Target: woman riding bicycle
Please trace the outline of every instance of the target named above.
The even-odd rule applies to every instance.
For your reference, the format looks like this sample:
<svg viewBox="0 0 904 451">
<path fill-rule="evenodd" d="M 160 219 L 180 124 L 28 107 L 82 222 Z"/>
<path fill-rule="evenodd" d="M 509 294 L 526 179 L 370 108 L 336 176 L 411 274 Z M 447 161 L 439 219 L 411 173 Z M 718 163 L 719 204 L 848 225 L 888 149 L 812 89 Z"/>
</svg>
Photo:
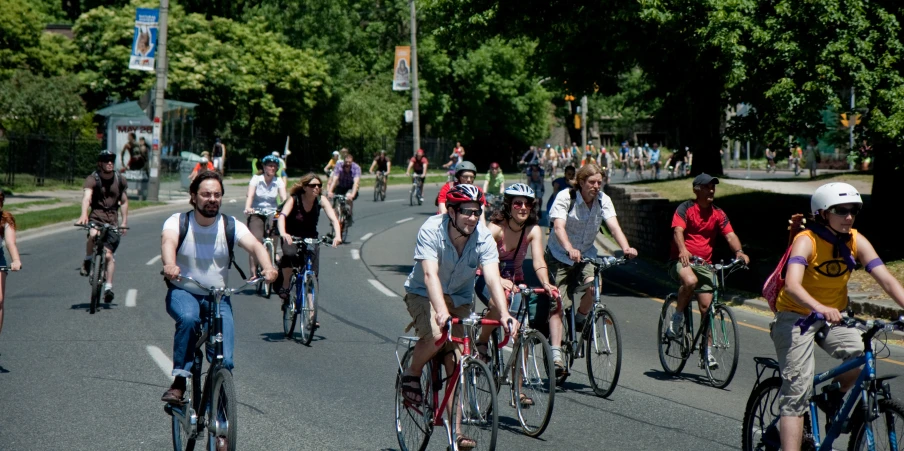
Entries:
<svg viewBox="0 0 904 451">
<path fill-rule="evenodd" d="M 547 267 L 544 256 L 543 230 L 537 225 L 538 219 L 533 204 L 537 201 L 534 190 L 524 184 L 516 183 L 504 190 L 504 207 L 492 216 L 487 227 L 495 241 L 499 255 L 500 273 L 504 290 L 510 293 L 515 286 L 524 283 L 525 278 L 522 266 L 528 251 L 530 250 L 535 273 L 547 293 L 556 293 L 552 297 L 557 297 L 557 288 L 549 282 Z M 550 335 L 556 335 L 561 339 L 563 322 L 562 317 L 562 310 L 557 304 L 547 309 L 531 305 L 530 309 L 553 315 L 549 321 Z M 484 357 L 488 359 L 487 343 L 493 328 L 484 327 L 476 343 L 477 351 Z M 479 276 L 475 285 L 475 290 L 478 297 L 485 305 L 489 305 L 489 294 L 483 277 Z M 555 364 L 564 368 L 561 357 L 554 355 Z M 498 312 L 494 312 L 486 316 L 491 319 L 498 320 Z M 537 303 L 537 299 L 530 299 L 531 304 Z M 527 399 L 521 402 L 531 402 Z"/>
<path fill-rule="evenodd" d="M 244 209 L 244 213 L 247 217 L 246 224 L 253 235 L 259 242 L 263 242 L 265 232 L 269 229 L 272 233 L 272 224 L 267 223 L 270 219 L 267 215 L 255 214 L 255 210 L 276 210 L 278 203 L 277 194 L 281 200 L 287 199 L 285 182 L 275 175 L 280 165 L 280 159 L 272 155 L 267 155 L 261 161 L 263 169 L 263 174 L 253 176 L 249 182 Z M 257 262 L 253 254 L 249 254 L 249 263 L 251 278 L 257 277 L 256 269 Z"/>
<path fill-rule="evenodd" d="M 282 241 L 283 258 L 279 262 L 280 273 L 276 282 L 276 286 L 280 287 L 278 293 L 285 305 L 289 295 L 289 284 L 292 272 L 292 268 L 303 264 L 298 258 L 298 248 L 293 242 L 294 238 L 319 238 L 317 227 L 321 208 L 326 214 L 335 230 L 332 246 L 336 247 L 342 242 L 340 224 L 328 198 L 322 194 L 323 184 L 321 179 L 315 173 L 308 173 L 299 180 L 290 190 L 290 194 L 278 216 L 277 225 Z M 311 264 L 315 274 L 319 279 L 319 250 L 315 247 Z"/>
<path fill-rule="evenodd" d="M 869 241 L 852 226 L 862 207 L 861 194 L 852 186 L 845 183 L 830 183 L 818 187 L 811 198 L 812 220 L 808 222 L 807 229 L 794 238 L 786 268 L 785 284 L 776 301 L 776 312 L 771 331 L 783 381 L 779 398 L 781 417 L 779 424 L 782 451 L 800 449 L 802 441 L 803 417 L 809 410 L 810 390 L 814 375 L 814 342 L 835 358 L 847 360 L 859 356 L 863 351 L 861 332 L 851 328 L 830 326 L 841 321 L 841 312 L 848 307 L 847 283 L 858 262 L 899 305 L 904 309 L 904 288 L 886 268 Z M 831 417 L 840 405 L 842 398 L 855 382 L 861 369 L 857 368 L 837 377 L 841 389 L 828 394 L 827 416 Z M 812 313 L 820 313 L 825 318 L 803 332 L 797 322 Z M 824 338 L 817 341 L 817 332 L 825 330 Z"/>
<path fill-rule="evenodd" d="M 5 199 L 5 193 L 0 189 L 0 266 L 7 267 L 7 262 L 3 250 L 4 244 L 9 251 L 12 262 L 8 266 L 10 270 L 17 271 L 21 269 L 21 263 L 16 241 L 16 226 L 14 217 L 11 213 L 2 210 Z M 0 272 L 0 332 L 2 332 L 4 313 L 4 304 L 6 284 L 7 272 Z"/>
</svg>

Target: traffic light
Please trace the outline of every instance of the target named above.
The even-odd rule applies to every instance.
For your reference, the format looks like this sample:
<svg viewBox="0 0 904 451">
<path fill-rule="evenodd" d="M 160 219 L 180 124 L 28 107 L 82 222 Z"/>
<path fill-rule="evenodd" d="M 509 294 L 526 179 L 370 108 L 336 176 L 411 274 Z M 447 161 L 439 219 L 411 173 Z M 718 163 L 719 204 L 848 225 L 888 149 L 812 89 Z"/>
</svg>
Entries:
<svg viewBox="0 0 904 451">
<path fill-rule="evenodd" d="M 575 97 L 573 95 L 567 94 L 564 96 L 564 100 L 567 101 L 574 101 L 575 99 Z"/>
<path fill-rule="evenodd" d="M 574 119 L 574 128 L 577 129 L 581 129 L 581 115 L 577 114 L 575 114 Z"/>
<path fill-rule="evenodd" d="M 849 127 L 850 125 L 850 121 L 848 120 L 848 116 L 845 112 L 840 114 L 841 120 L 841 124 L 845 127 Z M 862 116 L 858 114 L 854 114 L 853 116 L 855 125 L 859 125 L 861 121 Z"/>
</svg>

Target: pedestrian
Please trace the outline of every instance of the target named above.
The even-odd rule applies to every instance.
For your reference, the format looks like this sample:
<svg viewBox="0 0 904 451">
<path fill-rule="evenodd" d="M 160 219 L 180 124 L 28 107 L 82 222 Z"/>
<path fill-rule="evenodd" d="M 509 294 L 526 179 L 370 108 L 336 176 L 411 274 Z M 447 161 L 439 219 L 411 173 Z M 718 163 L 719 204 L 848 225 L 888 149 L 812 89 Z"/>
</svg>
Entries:
<svg viewBox="0 0 904 451">
<path fill-rule="evenodd" d="M 817 175 L 817 164 L 821 159 L 817 145 L 817 143 L 814 139 L 810 139 L 806 148 L 805 160 L 811 179 Z"/>
<path fill-rule="evenodd" d="M 221 176 L 224 175 L 225 162 L 226 158 L 226 146 L 222 143 L 220 138 L 217 137 L 211 154 L 213 158 L 212 161 L 214 167 L 216 171 L 220 173 Z"/>
<path fill-rule="evenodd" d="M 16 224 L 13 215 L 7 211 L 3 211 L 3 207 L 5 200 L 5 193 L 0 189 L 0 266 L 16 272 L 22 268 L 20 257 L 16 243 Z M 4 306 L 7 274 L 5 270 L 0 272 L 0 332 L 2 332 L 3 321 L 4 317 Z M 3 250 L 4 245 L 9 251 L 11 262 L 7 263 Z"/>
</svg>

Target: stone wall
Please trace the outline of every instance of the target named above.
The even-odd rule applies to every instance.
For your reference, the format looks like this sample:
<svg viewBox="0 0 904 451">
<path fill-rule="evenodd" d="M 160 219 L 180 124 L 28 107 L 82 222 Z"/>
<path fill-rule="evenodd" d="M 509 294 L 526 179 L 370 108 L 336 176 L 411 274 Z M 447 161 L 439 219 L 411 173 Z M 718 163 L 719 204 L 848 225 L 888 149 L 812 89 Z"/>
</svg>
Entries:
<svg viewBox="0 0 904 451">
<path fill-rule="evenodd" d="M 664 261 L 668 258 L 672 237 L 671 226 L 671 219 L 674 212 L 668 200 L 648 188 L 635 187 L 628 185 L 610 185 L 605 186 L 604 192 L 612 199 L 620 225 L 632 247 L 636 248 L 641 255 L 651 258 Z"/>
</svg>

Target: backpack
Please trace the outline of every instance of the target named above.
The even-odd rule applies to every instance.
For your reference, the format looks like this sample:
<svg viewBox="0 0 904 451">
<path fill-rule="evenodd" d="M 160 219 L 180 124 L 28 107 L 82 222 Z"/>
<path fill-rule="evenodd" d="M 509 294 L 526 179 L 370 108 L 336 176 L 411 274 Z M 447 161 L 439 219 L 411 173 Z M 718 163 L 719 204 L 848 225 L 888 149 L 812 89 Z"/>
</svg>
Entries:
<svg viewBox="0 0 904 451">
<path fill-rule="evenodd" d="M 804 228 L 803 224 L 805 221 L 802 214 L 796 214 L 788 221 L 791 225 L 788 227 L 789 233 L 789 241 L 787 249 L 777 266 L 767 279 L 763 286 L 762 293 L 764 297 L 768 302 L 770 308 L 773 312 L 777 311 L 776 304 L 778 296 L 785 284 L 785 269 L 793 244 L 794 237 Z"/>
<path fill-rule="evenodd" d="M 568 209 L 566 215 L 570 213 L 573 208 L 576 201 L 577 191 L 573 188 L 568 188 L 569 192 L 570 200 Z M 605 233 L 606 229 L 605 228 L 605 220 L 600 225 L 599 229 L 599 233 Z M 602 201 L 603 200 L 599 199 L 600 205 L 602 208 Z"/>
<path fill-rule="evenodd" d="M 93 190 L 92 197 L 92 204 L 100 204 L 102 200 L 102 184 L 101 179 L 96 170 L 92 174 L 95 179 L 95 186 Z M 114 177 L 118 183 L 120 195 L 125 194 L 125 184 L 124 179 L 120 176 L 121 175 L 114 170 Z"/>
<path fill-rule="evenodd" d="M 242 279 L 246 279 L 246 276 L 239 266 L 235 263 L 234 258 L 235 230 L 235 218 L 222 214 L 220 215 L 225 222 L 225 231 L 229 256 L 229 263 L 227 270 L 234 266 L 239 273 Z M 179 225 L 180 223 L 178 243 L 176 250 L 177 253 L 182 246 L 188 232 L 190 219 L 189 216 L 190 211 L 185 213 L 181 213 L 179 217 Z"/>
</svg>

